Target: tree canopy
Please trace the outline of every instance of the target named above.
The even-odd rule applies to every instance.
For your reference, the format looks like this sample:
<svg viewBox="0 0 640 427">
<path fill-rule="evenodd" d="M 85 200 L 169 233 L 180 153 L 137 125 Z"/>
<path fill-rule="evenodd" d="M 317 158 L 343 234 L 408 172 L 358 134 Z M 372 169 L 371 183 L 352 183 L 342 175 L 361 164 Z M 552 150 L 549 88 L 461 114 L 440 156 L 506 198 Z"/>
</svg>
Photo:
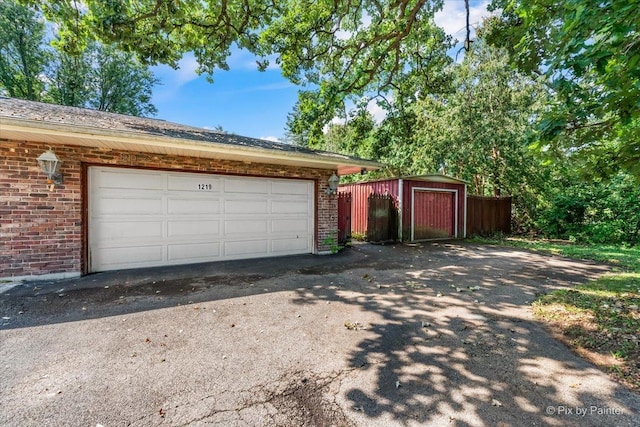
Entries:
<svg viewBox="0 0 640 427">
<path fill-rule="evenodd" d="M 151 101 L 152 88 L 158 81 L 148 67 L 140 63 L 132 53 L 123 52 L 114 46 L 88 40 L 82 49 L 72 54 L 54 49 L 49 45 L 48 37 L 52 37 L 54 42 L 62 40 L 52 25 L 47 28 L 47 23 L 35 9 L 21 5 L 13 0 L 0 0 L 0 90 L 4 90 L 11 97 L 34 100 L 141 116 L 156 114 L 156 110 Z"/>
<path fill-rule="evenodd" d="M 1 86 L 13 97 L 31 100 L 38 100 L 45 83 L 38 77 L 49 61 L 49 54 L 42 49 L 42 45 L 45 35 L 45 26 L 42 19 L 38 19 L 33 11 L 25 7 L 18 6 L 15 2 L 2 0 L 0 4 L 0 70 Z"/>
<path fill-rule="evenodd" d="M 555 96 L 539 125 L 540 137 L 539 148 L 546 150 L 560 150 L 565 153 L 570 152 L 602 174 L 615 173 L 618 167 L 623 167 L 640 178 L 640 143 L 636 135 L 639 128 L 640 110 L 640 0 L 606 0 L 602 1 L 568 0 L 493 0 L 492 7 L 503 12 L 488 21 L 483 36 L 491 43 L 511 50 L 513 63 L 521 70 L 545 75 Z"/>
<path fill-rule="evenodd" d="M 46 1 L 22 0 L 41 9 L 49 18 L 61 24 L 59 47 L 66 52 L 78 51 L 93 35 L 104 42 L 117 42 L 121 48 L 135 53 L 144 61 L 151 64 L 164 63 L 175 66 L 184 53 L 193 52 L 199 64 L 198 71 L 212 76 L 216 68 L 228 70 L 227 60 L 235 46 L 256 54 L 258 69 L 266 69 L 271 61 L 277 62 L 284 76 L 296 84 L 310 86 L 303 98 L 315 98 L 314 104 L 322 106 L 321 116 L 330 116 L 343 109 L 345 97 L 367 94 L 377 96 L 396 89 L 411 92 L 421 89 L 415 85 L 437 86 L 438 70 L 451 59 L 445 53 L 450 44 L 449 38 L 433 21 L 434 12 L 442 7 L 442 0 L 401 0 L 390 2 L 375 0 L 346 1 L 332 0 L 273 1 L 269 0 L 140 0 L 133 2 L 121 0 L 76 0 Z M 416 73 L 422 76 L 433 74 L 435 79 L 412 78 Z"/>
<path fill-rule="evenodd" d="M 433 22 L 434 13 L 442 8 L 443 0 L 396 0 L 391 2 L 376 0 L 139 0 L 135 1 L 115 0 L 21 0 L 39 9 L 60 25 L 59 49 L 68 53 L 79 52 L 94 37 L 106 43 L 117 42 L 122 49 L 135 53 L 148 64 L 163 63 L 175 66 L 184 53 L 193 52 L 199 64 L 199 71 L 211 76 L 216 68 L 228 69 L 227 60 L 234 48 L 246 49 L 255 54 L 258 69 L 265 69 L 275 60 L 285 77 L 303 87 L 294 116 L 318 126 L 311 134 L 318 136 L 326 124 L 337 115 L 346 118 L 344 102 L 358 102 L 363 96 L 388 102 L 390 93 L 396 98 L 441 91 L 443 70 L 451 60 L 447 54 L 452 40 Z M 640 16 L 637 12 L 640 0 L 493 0 L 492 7 L 497 13 L 483 25 L 483 38 L 510 51 L 513 62 L 522 71 L 546 75 L 554 99 L 539 122 L 539 148 L 547 153 L 570 152 L 606 175 L 621 166 L 640 176 L 640 142 L 630 136 L 637 130 L 640 111 Z M 595 160 L 605 154 L 608 166 Z"/>
</svg>

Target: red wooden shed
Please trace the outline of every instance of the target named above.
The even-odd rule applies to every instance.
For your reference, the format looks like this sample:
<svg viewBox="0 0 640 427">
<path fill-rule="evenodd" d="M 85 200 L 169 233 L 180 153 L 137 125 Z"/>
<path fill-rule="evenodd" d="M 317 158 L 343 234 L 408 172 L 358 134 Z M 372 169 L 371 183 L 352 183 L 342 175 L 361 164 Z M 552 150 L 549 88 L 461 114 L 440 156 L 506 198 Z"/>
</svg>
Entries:
<svg viewBox="0 0 640 427">
<path fill-rule="evenodd" d="M 466 237 L 466 182 L 446 175 L 424 175 L 339 185 L 341 192 L 351 193 L 351 233 L 367 234 L 368 224 L 368 199 L 371 194 L 388 195 L 393 199 L 398 211 L 398 240 L 403 241 L 410 241 L 461 238 Z"/>
</svg>

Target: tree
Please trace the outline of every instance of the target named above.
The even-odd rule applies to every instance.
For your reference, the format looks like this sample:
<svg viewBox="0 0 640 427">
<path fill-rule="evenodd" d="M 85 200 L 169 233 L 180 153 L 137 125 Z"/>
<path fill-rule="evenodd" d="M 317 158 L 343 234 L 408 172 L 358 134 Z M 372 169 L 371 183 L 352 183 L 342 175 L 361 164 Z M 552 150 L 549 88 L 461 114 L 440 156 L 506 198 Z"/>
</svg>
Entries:
<svg viewBox="0 0 640 427">
<path fill-rule="evenodd" d="M 478 40 L 466 55 L 462 63 L 453 67 L 453 90 L 449 95 L 437 97 L 431 96 L 418 101 L 413 107 L 417 117 L 416 136 L 418 143 L 416 173 L 432 172 L 444 166 L 447 172 L 471 182 L 471 191 L 479 195 L 524 194 L 536 175 L 537 162 L 528 150 L 529 127 L 541 107 L 544 91 L 540 83 L 511 69 L 503 51 L 493 48 Z"/>
<path fill-rule="evenodd" d="M 54 50 L 52 53 L 52 60 L 46 72 L 50 82 L 45 100 L 61 105 L 80 107 L 86 106 L 90 98 L 92 93 L 90 81 L 91 79 L 92 67 L 87 57 L 86 50 L 78 55 L 69 55 Z"/>
<path fill-rule="evenodd" d="M 89 107 L 99 110 L 117 112 L 130 115 L 141 116 L 155 115 L 158 111 L 151 102 L 152 87 L 160 82 L 148 68 L 137 61 L 134 55 L 120 51 L 112 47 L 94 44 L 89 51 L 92 65 L 92 87 L 94 95 L 88 102 Z"/>
<path fill-rule="evenodd" d="M 310 88 L 300 96 L 302 104 L 311 97 L 316 98 L 314 104 L 322 109 L 318 116 L 323 126 L 344 108 L 345 97 L 381 96 L 391 91 L 416 92 L 414 74 L 422 76 L 417 81 L 426 86 L 437 85 L 439 70 L 451 60 L 446 53 L 451 41 L 433 21 L 433 14 L 442 7 L 442 0 L 400 0 L 393 2 L 366 0 L 356 2 L 333 0 L 227 0 L 222 2 L 194 0 L 142 0 L 134 2 L 91 0 L 49 0 L 45 1 L 22 0 L 38 8 L 62 27 L 59 46 L 66 52 L 74 52 L 82 48 L 93 34 L 106 43 L 116 42 L 124 49 L 136 53 L 147 63 L 164 63 L 175 66 L 184 53 L 193 52 L 199 63 L 199 71 L 211 75 L 216 68 L 228 69 L 227 59 L 233 46 L 251 51 L 258 56 L 258 67 L 265 70 L 274 54 L 284 76 L 296 83 Z M 423 78 L 433 74 L 433 79 Z"/>
<path fill-rule="evenodd" d="M 504 11 L 490 22 L 485 35 L 490 42 L 502 46 L 511 46 L 513 63 L 523 70 L 544 73 L 555 96 L 555 102 L 550 104 L 545 115 L 539 123 L 540 137 L 538 148 L 574 157 L 582 162 L 591 161 L 596 157 L 607 160 L 606 168 L 600 160 L 602 174 L 614 174 L 623 167 L 640 179 L 640 142 L 634 136 L 640 117 L 640 29 L 640 0 L 607 0 L 603 1 L 567 0 L 493 0 L 493 7 Z"/>
<path fill-rule="evenodd" d="M 133 115 L 152 115 L 157 112 L 151 101 L 152 87 L 159 82 L 147 67 L 141 64 L 133 54 L 120 51 L 115 46 L 109 46 L 96 42 L 89 42 L 78 52 L 69 53 L 51 48 L 46 41 L 46 23 L 35 9 L 23 6 L 12 0 L 0 0 L 0 87 L 13 97 L 95 109 Z M 61 39 L 58 33 L 52 43 L 61 45 Z"/>
<path fill-rule="evenodd" d="M 31 100 L 41 100 L 45 84 L 42 78 L 42 73 L 50 58 L 50 54 L 42 45 L 45 34 L 45 25 L 43 20 L 39 18 L 33 10 L 19 5 L 12 1 L 0 0 L 0 88 L 4 89 L 9 96 L 19 98 Z"/>
</svg>

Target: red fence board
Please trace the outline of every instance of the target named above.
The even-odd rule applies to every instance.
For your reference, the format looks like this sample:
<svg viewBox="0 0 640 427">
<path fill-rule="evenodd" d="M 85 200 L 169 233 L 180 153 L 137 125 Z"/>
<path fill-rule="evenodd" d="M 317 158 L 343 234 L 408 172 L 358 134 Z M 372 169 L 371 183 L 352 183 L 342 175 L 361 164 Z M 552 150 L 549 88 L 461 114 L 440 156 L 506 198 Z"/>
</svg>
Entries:
<svg viewBox="0 0 640 427">
<path fill-rule="evenodd" d="M 351 238 L 351 232 L 352 198 L 350 192 L 338 192 L 338 243 L 341 244 L 345 243 Z"/>
<path fill-rule="evenodd" d="M 389 194 L 397 201 L 398 189 L 398 179 L 391 179 L 389 180 L 349 184 L 344 184 L 340 186 L 340 191 L 349 192 L 352 194 L 352 204 L 351 227 L 352 233 L 357 233 L 362 235 L 366 235 L 368 223 L 368 197 L 372 194 Z"/>
<path fill-rule="evenodd" d="M 490 235 L 498 232 L 506 234 L 510 234 L 511 230 L 511 223 L 512 201 L 511 197 L 493 197 L 469 196 L 467 201 L 468 205 L 467 226 L 467 232 L 469 236 L 476 235 Z"/>
</svg>

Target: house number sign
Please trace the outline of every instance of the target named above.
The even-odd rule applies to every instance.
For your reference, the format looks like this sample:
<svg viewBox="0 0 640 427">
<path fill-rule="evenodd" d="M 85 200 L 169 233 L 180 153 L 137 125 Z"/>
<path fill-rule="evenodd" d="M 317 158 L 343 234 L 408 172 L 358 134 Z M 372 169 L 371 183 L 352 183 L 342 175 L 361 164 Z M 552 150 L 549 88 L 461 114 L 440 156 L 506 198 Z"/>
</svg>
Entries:
<svg viewBox="0 0 640 427">
<path fill-rule="evenodd" d="M 197 184 L 197 189 L 200 190 L 211 190 L 213 189 L 213 185 L 211 184 Z"/>
</svg>

